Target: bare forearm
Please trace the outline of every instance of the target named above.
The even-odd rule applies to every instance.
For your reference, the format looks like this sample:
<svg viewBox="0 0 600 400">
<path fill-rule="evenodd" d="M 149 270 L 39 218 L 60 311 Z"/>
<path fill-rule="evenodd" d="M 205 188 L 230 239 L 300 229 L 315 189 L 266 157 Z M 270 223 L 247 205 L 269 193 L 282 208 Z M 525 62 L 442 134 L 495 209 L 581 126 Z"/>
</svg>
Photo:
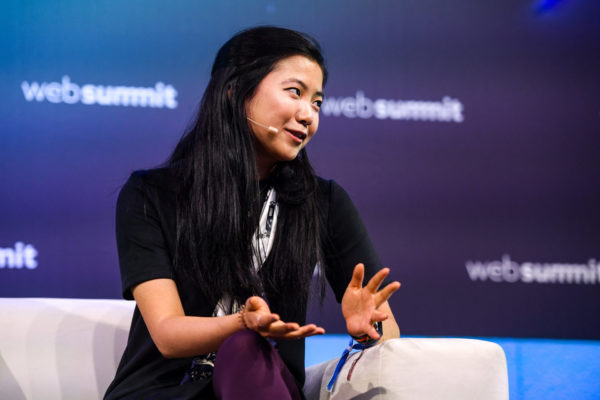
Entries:
<svg viewBox="0 0 600 400">
<path fill-rule="evenodd" d="M 177 358 L 194 356 L 218 350 L 221 344 L 230 336 L 236 332 L 244 329 L 238 313 L 226 316 L 220 317 L 208 317 L 174 316 L 166 318 L 157 324 L 151 333 L 153 340 L 161 353 L 168 358 Z"/>
<path fill-rule="evenodd" d="M 277 339 L 298 339 L 324 333 L 324 329 L 313 324 L 301 326 L 296 323 L 287 323 L 280 320 L 278 315 L 271 312 L 265 300 L 255 295 L 246 301 L 243 312 L 221 317 L 206 317 L 186 316 L 174 281 L 167 279 L 154 279 L 140 284 L 132 288 L 132 292 L 152 339 L 162 355 L 168 358 L 178 358 L 195 356 L 218 350 L 222 343 L 230 336 L 243 329 L 251 329 L 266 337 Z"/>
<path fill-rule="evenodd" d="M 219 317 L 206 317 L 186 316 L 180 300 L 175 282 L 169 279 L 157 279 L 144 282 L 132 288 L 133 295 L 151 336 L 159 351 L 166 357 L 171 358 L 196 356 L 217 350 L 224 340 L 239 330 L 243 329 L 243 324 L 238 314 Z"/>
<path fill-rule="evenodd" d="M 388 315 L 388 319 L 387 319 L 382 322 L 383 328 L 383 332 L 382 339 L 383 341 L 391 339 L 400 337 L 400 330 L 393 316 L 394 315 Z"/>
</svg>

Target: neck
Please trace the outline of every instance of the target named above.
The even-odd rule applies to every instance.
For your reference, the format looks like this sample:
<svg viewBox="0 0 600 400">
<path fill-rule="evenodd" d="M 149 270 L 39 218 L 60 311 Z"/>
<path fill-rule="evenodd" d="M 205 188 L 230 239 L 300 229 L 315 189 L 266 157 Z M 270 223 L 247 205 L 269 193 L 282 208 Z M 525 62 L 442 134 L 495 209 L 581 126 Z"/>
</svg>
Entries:
<svg viewBox="0 0 600 400">
<path fill-rule="evenodd" d="M 275 169 L 276 163 L 260 161 L 262 160 L 258 159 L 257 159 L 257 168 L 259 176 L 259 179 L 262 180 L 267 179 L 273 171 Z"/>
</svg>

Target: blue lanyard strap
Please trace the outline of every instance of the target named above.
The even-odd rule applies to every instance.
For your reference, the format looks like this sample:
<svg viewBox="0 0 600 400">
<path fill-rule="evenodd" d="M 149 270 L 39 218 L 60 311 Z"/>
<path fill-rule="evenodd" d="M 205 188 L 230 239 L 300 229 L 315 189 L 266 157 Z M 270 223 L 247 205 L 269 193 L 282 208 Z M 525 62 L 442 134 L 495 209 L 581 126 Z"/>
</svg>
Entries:
<svg viewBox="0 0 600 400">
<path fill-rule="evenodd" d="M 347 347 L 342 354 L 340 359 L 328 384 L 327 385 L 327 391 L 331 392 L 340 372 L 346 361 L 349 355 L 352 350 L 358 350 L 362 351 L 375 345 L 380 341 L 375 341 L 371 343 L 364 344 L 360 343 L 353 344 L 354 340 L 352 337 Z"/>
</svg>

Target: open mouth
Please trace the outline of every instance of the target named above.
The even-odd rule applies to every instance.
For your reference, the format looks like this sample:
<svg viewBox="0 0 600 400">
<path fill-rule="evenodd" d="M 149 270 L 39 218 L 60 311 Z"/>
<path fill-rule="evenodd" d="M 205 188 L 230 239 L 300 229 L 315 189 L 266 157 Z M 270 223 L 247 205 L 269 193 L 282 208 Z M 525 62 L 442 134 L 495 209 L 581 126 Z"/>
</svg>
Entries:
<svg viewBox="0 0 600 400">
<path fill-rule="evenodd" d="M 295 131 L 285 129 L 287 130 L 285 131 L 293 137 L 297 139 L 300 143 L 304 141 L 305 138 L 306 140 L 307 134 L 304 134 L 306 133 Z"/>
</svg>

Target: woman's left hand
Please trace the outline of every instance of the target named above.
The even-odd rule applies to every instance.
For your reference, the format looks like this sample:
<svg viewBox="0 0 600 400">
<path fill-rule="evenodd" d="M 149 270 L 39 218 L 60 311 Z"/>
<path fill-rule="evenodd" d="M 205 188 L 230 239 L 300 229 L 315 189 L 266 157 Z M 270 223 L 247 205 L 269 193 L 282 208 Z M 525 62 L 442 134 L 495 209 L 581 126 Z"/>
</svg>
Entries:
<svg viewBox="0 0 600 400">
<path fill-rule="evenodd" d="M 389 268 L 384 268 L 377 272 L 363 288 L 364 272 L 364 265 L 360 263 L 355 266 L 351 281 L 347 287 L 342 300 L 342 312 L 346 321 L 348 333 L 353 336 L 361 336 L 365 334 L 369 335 L 372 339 L 379 339 L 380 336 L 372 325 L 376 322 L 382 321 L 388 318 L 386 314 L 378 310 L 379 306 L 388 300 L 391 295 L 400 288 L 400 283 L 396 281 L 389 284 L 381 290 L 377 290 L 390 271 Z"/>
</svg>

